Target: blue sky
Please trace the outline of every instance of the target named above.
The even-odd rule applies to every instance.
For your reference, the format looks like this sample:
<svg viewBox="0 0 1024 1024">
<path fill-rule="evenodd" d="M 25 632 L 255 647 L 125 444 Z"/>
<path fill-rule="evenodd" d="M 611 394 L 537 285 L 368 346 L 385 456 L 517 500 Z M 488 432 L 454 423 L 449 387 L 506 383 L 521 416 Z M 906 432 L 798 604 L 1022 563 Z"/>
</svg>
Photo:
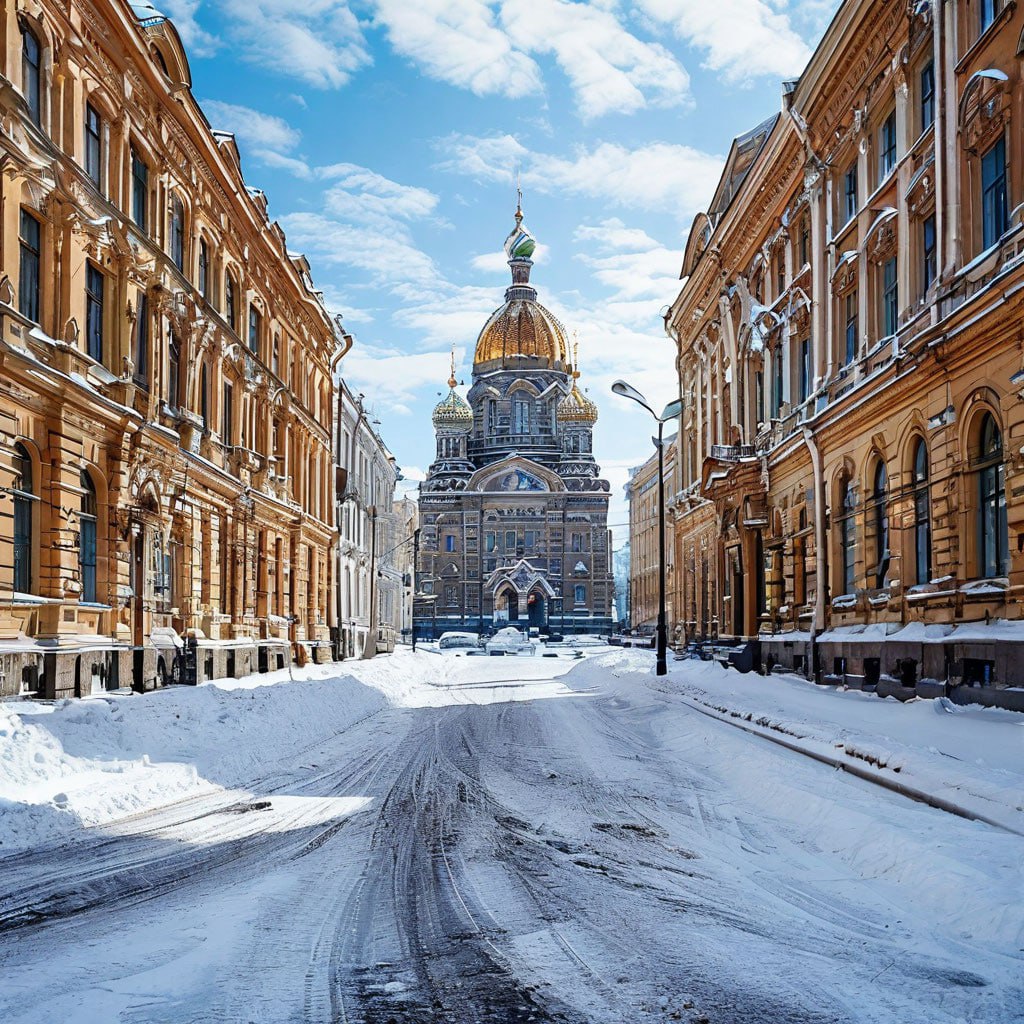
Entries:
<svg viewBox="0 0 1024 1024">
<path fill-rule="evenodd" d="M 459 377 L 468 383 L 475 339 L 488 314 L 501 303 L 509 275 L 500 247 L 513 222 L 516 170 L 520 170 L 527 224 L 540 242 L 533 277 L 542 301 L 579 337 L 582 383 L 601 410 L 594 448 L 613 489 L 613 524 L 627 518 L 621 492 L 627 470 L 651 453 L 651 422 L 609 393 L 610 381 L 623 376 L 659 404 L 673 398 L 674 352 L 662 329 L 660 312 L 677 292 L 682 250 L 691 218 L 710 198 L 731 140 L 779 108 L 782 80 L 800 73 L 837 0 L 589 0 L 156 0 L 156 6 L 173 18 L 190 54 L 195 93 L 214 128 L 236 132 L 248 184 L 265 190 L 293 251 L 306 253 L 330 307 L 342 314 L 357 343 L 341 365 L 350 385 L 365 393 L 408 480 L 420 479 L 434 452 L 429 413 L 445 388 L 450 348 L 455 345 Z"/>
</svg>

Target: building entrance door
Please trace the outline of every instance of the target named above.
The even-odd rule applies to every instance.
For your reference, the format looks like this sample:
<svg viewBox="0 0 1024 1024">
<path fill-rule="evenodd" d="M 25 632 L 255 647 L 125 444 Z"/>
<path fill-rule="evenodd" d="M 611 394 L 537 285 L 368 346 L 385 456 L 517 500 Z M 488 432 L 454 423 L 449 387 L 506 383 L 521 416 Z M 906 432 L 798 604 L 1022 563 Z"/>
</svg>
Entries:
<svg viewBox="0 0 1024 1024">
<path fill-rule="evenodd" d="M 539 628 L 546 624 L 546 603 L 543 595 L 535 592 L 529 595 L 528 600 L 528 619 L 530 628 Z"/>
<path fill-rule="evenodd" d="M 519 617 L 519 606 L 518 595 L 515 591 L 511 589 L 507 591 L 506 596 L 508 619 L 510 623 L 517 621 Z"/>
</svg>

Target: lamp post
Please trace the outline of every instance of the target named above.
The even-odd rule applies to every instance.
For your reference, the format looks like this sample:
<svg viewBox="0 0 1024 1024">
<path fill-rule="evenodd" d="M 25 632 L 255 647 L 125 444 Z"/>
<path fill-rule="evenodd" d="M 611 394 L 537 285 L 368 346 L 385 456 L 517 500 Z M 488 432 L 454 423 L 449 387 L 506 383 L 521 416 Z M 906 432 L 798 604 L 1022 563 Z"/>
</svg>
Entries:
<svg viewBox="0 0 1024 1024">
<path fill-rule="evenodd" d="M 624 381 L 616 380 L 610 388 L 614 394 L 632 400 L 648 411 L 658 424 L 657 438 L 653 439 L 658 451 L 659 539 L 659 608 L 656 638 L 657 650 L 656 676 L 667 675 L 667 643 L 666 598 L 664 467 L 663 438 L 663 424 L 680 416 L 682 404 L 679 400 L 670 403 L 659 417 L 641 393 Z"/>
</svg>

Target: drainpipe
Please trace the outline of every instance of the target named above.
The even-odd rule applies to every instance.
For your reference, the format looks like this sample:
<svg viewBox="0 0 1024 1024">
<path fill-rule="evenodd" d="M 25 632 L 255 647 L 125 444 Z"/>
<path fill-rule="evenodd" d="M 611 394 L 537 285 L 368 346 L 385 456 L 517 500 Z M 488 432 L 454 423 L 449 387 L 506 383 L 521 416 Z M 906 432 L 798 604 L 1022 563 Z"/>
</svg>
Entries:
<svg viewBox="0 0 1024 1024">
<path fill-rule="evenodd" d="M 810 656 L 810 677 L 814 677 L 817 636 L 825 620 L 825 604 L 828 575 L 828 553 L 825 529 L 825 487 L 822 457 L 811 428 L 805 425 L 803 429 L 803 437 L 811 457 L 814 475 L 815 513 L 816 576 L 817 580 L 815 603 L 811 627 Z"/>
</svg>

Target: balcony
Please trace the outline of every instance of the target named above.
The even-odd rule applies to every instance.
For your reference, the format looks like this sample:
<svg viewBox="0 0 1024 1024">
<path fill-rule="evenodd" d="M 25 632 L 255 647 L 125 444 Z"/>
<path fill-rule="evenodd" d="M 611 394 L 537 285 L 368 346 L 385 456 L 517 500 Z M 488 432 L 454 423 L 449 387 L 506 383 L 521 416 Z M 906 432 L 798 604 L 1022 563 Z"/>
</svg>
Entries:
<svg viewBox="0 0 1024 1024">
<path fill-rule="evenodd" d="M 711 451 L 711 457 L 716 460 L 723 462 L 735 462 L 745 458 L 754 458 L 757 454 L 755 446 L 747 444 L 739 445 L 713 445 Z"/>
</svg>

